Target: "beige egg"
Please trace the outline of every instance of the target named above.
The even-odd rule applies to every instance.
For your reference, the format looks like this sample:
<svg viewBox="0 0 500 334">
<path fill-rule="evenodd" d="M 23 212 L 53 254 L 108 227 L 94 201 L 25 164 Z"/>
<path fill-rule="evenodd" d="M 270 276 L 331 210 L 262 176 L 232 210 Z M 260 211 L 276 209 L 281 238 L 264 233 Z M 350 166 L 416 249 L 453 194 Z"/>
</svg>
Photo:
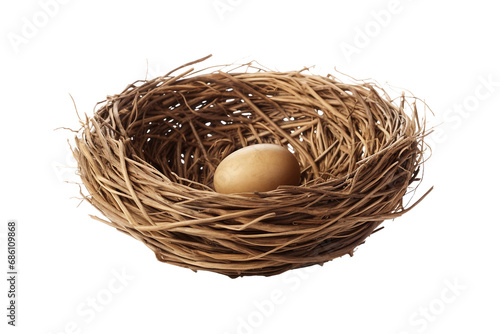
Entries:
<svg viewBox="0 0 500 334">
<path fill-rule="evenodd" d="M 232 153 L 222 160 L 215 171 L 214 178 L 214 187 L 217 192 L 226 194 L 235 193 L 244 193 L 263 192 L 273 190 L 282 185 L 298 185 L 300 182 L 300 167 L 296 158 L 289 150 L 281 146 L 273 144 L 257 144 L 242 148 Z"/>
</svg>

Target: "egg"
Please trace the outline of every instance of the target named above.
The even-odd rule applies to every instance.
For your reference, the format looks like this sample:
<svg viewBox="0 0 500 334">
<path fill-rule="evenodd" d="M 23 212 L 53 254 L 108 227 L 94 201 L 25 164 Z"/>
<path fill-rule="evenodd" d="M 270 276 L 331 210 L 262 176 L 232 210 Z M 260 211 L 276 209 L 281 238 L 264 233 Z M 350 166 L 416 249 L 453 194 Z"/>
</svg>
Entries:
<svg viewBox="0 0 500 334">
<path fill-rule="evenodd" d="M 242 148 L 232 153 L 222 160 L 216 169 L 214 176 L 214 187 L 217 192 L 226 194 L 237 193 L 244 193 L 263 192 L 273 190 L 282 185 L 298 185 L 300 182 L 300 167 L 298 162 L 294 155 L 287 149 L 281 146 L 273 144 L 257 144 Z"/>
</svg>

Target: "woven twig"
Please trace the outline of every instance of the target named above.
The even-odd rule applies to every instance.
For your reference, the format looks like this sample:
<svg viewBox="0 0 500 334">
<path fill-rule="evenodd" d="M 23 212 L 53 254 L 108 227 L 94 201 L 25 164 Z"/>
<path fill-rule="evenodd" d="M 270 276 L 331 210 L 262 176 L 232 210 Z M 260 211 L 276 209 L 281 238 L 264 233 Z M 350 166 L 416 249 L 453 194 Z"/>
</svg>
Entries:
<svg viewBox="0 0 500 334">
<path fill-rule="evenodd" d="M 398 217 L 410 209 L 403 206 L 403 197 L 413 182 L 417 181 L 423 158 L 425 128 L 420 125 L 415 105 L 410 105 L 403 94 L 397 105 L 374 83 L 343 83 L 334 77 L 306 74 L 302 71 L 286 72 L 270 71 L 248 64 L 233 71 L 216 68 L 207 73 L 179 68 L 165 76 L 131 84 L 122 93 L 109 97 L 99 104 L 94 116 L 84 121 L 73 150 L 82 181 L 88 192 L 84 197 L 108 219 L 93 217 L 141 241 L 154 251 L 158 260 L 195 270 L 207 270 L 234 277 L 249 275 L 275 275 L 290 269 L 322 263 L 353 252 L 384 220 Z M 301 185 L 285 186 L 249 197 L 216 193 L 211 186 L 217 164 L 236 149 L 258 143 L 273 143 L 283 145 L 293 151 L 301 166 Z"/>
</svg>

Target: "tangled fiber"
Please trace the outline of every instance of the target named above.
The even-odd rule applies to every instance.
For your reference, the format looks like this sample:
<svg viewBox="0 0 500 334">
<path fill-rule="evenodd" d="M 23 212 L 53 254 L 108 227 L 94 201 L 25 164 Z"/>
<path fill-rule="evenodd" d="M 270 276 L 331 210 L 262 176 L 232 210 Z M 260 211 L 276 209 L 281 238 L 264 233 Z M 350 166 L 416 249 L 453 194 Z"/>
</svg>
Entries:
<svg viewBox="0 0 500 334">
<path fill-rule="evenodd" d="M 93 117 L 84 119 L 73 152 L 83 184 L 89 193 L 83 196 L 106 217 L 93 217 L 141 241 L 155 253 L 158 260 L 195 270 L 206 270 L 234 277 L 250 275 L 275 275 L 291 269 L 319 264 L 353 252 L 384 220 L 398 217 L 416 205 L 427 193 L 406 209 L 402 199 L 414 181 L 419 181 L 423 162 L 425 127 L 420 124 L 415 103 L 410 104 L 403 94 L 395 103 L 376 84 L 367 82 L 345 83 L 334 77 L 306 74 L 307 70 L 284 72 L 272 71 L 251 63 L 232 68 L 218 67 L 195 71 L 190 66 L 208 57 L 182 66 L 161 77 L 134 82 L 121 93 L 98 103 Z M 220 194 L 213 190 L 213 175 L 220 161 L 239 148 L 258 143 L 273 143 L 287 147 L 294 153 L 301 167 L 301 182 L 299 186 L 285 186 L 250 197 L 233 194 Z"/>
</svg>

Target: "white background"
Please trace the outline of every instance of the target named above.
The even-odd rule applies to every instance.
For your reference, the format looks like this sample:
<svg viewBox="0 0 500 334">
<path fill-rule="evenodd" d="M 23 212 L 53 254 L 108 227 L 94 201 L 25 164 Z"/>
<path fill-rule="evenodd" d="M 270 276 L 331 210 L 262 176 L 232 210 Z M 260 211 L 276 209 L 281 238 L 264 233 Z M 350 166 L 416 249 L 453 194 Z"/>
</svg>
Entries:
<svg viewBox="0 0 500 334">
<path fill-rule="evenodd" d="M 499 333 L 500 296 L 498 191 L 498 134 L 500 94 L 500 60 L 498 10 L 492 1 L 369 0 L 359 1 L 252 1 L 248 0 L 162 1 L 31 0 L 2 2 L 0 9 L 1 34 L 0 203 L 2 273 L 6 271 L 6 221 L 19 220 L 19 266 L 18 327 L 6 326 L 7 284 L 3 278 L 0 285 L 1 332 L 16 333 L 226 333 Z M 417 196 L 433 185 L 435 189 L 422 203 L 400 218 L 384 223 L 385 228 L 359 247 L 354 256 L 337 259 L 323 265 L 268 278 L 256 277 L 233 279 L 207 272 L 195 272 L 158 262 L 148 247 L 87 216 L 97 212 L 85 202 L 78 207 L 78 186 L 63 181 L 75 181 L 73 165 L 67 140 L 73 141 L 73 133 L 55 127 L 80 127 L 69 93 L 74 98 L 79 112 L 91 115 L 95 104 L 140 78 L 159 76 L 182 64 L 209 54 L 215 55 L 205 65 L 257 60 L 270 68 L 285 71 L 315 65 L 312 72 L 324 75 L 340 71 L 361 79 L 374 78 L 397 97 L 402 86 L 426 101 L 436 116 L 427 111 L 429 126 L 440 124 L 439 131 L 428 137 L 435 152 L 425 166 L 425 177 Z"/>
</svg>

